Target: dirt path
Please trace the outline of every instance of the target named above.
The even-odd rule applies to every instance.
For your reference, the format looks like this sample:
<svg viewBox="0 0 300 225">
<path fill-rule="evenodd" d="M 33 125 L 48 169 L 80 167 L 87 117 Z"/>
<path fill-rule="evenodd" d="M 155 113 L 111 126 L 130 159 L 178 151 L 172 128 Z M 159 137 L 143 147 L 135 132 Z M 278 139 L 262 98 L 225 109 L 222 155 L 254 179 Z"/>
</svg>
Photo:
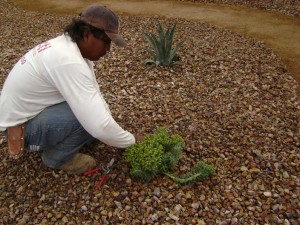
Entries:
<svg viewBox="0 0 300 225">
<path fill-rule="evenodd" d="M 79 12 L 84 6 L 95 2 L 99 2 L 120 13 L 135 15 L 146 15 L 151 16 L 155 15 L 164 16 L 168 18 L 182 18 L 201 21 L 210 23 L 220 27 L 224 27 L 265 42 L 270 47 L 274 50 L 275 53 L 281 57 L 283 62 L 287 65 L 288 71 L 293 75 L 299 86 L 300 86 L 300 20 L 295 18 L 290 17 L 279 14 L 241 7 L 236 7 L 210 4 L 204 5 L 205 4 L 169 1 L 121 0 L 92 1 L 90 0 L 66 0 L 62 1 L 52 0 L 39 0 L 41 1 L 31 0 L 26 1 L 18 0 L 13 1 L 23 7 L 29 9 L 33 9 L 43 11 L 60 13 L 70 13 Z M 300 97 L 300 88 L 298 88 L 297 92 Z"/>
</svg>

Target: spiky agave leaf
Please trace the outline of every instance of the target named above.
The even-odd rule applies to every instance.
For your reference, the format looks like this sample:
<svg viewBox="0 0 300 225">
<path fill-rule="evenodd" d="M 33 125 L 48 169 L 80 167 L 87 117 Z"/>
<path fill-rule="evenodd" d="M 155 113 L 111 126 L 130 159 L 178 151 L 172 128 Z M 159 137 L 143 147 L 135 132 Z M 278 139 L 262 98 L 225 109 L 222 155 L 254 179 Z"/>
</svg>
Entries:
<svg viewBox="0 0 300 225">
<path fill-rule="evenodd" d="M 177 52 L 183 45 L 185 41 L 184 39 L 183 41 L 179 42 L 176 46 L 176 47 L 172 49 L 169 57 L 171 58 L 169 59 L 172 65 L 173 64 L 178 64 L 178 62 L 173 63 L 173 60 Z"/>
<path fill-rule="evenodd" d="M 165 63 L 165 58 L 167 53 L 166 52 L 165 46 L 166 38 L 164 31 L 160 23 L 158 25 L 159 42 L 156 44 L 158 44 L 159 52 L 159 56 L 158 56 L 162 65 L 166 64 Z"/>
<path fill-rule="evenodd" d="M 142 48 L 155 58 L 156 56 L 155 57 L 155 52 L 152 50 L 146 47 L 144 47 Z"/>
<path fill-rule="evenodd" d="M 174 34 L 175 32 L 176 24 L 175 24 L 171 27 L 173 28 L 168 29 L 167 33 L 167 37 L 168 37 L 166 42 L 166 46 L 167 58 L 168 65 L 172 65 L 172 62 L 174 57 L 175 56 L 171 57 L 173 41 Z"/>
<path fill-rule="evenodd" d="M 143 62 L 148 65 L 149 63 L 149 65 L 158 66 L 159 65 L 159 61 L 155 61 L 150 59 L 147 59 Z"/>
<path fill-rule="evenodd" d="M 146 39 L 150 44 L 150 45 L 152 48 L 152 50 L 148 49 L 150 48 L 143 47 L 144 51 L 145 50 L 152 55 L 155 59 L 156 61 L 157 57 L 157 56 L 159 52 L 157 44 L 157 40 L 156 42 L 153 36 L 153 35 L 150 34 L 150 35 L 146 33 L 143 33 Z"/>
</svg>

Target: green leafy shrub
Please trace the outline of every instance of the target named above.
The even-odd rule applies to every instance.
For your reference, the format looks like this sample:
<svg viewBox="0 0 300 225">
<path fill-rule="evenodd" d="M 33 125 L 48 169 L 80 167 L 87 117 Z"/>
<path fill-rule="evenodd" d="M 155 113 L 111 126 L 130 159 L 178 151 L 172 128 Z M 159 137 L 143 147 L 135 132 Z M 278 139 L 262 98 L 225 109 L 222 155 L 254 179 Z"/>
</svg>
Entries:
<svg viewBox="0 0 300 225">
<path fill-rule="evenodd" d="M 147 41 L 150 43 L 151 49 L 144 47 L 142 48 L 145 50 L 154 58 L 154 60 L 150 59 L 146 59 L 144 63 L 149 64 L 156 66 L 160 65 L 168 67 L 170 67 L 179 63 L 179 62 L 175 60 L 176 58 L 176 52 L 181 48 L 185 41 L 186 40 L 184 40 L 180 42 L 173 48 L 172 48 L 175 30 L 176 28 L 176 24 L 175 24 L 170 28 L 168 28 L 166 32 L 163 29 L 160 23 L 158 23 L 157 27 L 158 37 L 153 34 L 148 34 L 144 32 L 143 34 Z"/>
<path fill-rule="evenodd" d="M 130 164 L 130 173 L 132 177 L 138 180 L 145 181 L 149 181 L 155 177 L 160 174 L 165 174 L 178 183 L 185 184 L 193 181 L 200 180 L 215 174 L 213 167 L 208 165 L 202 161 L 196 164 L 195 169 L 195 173 L 186 175 L 182 177 L 178 177 L 169 173 L 174 169 L 177 164 L 179 160 L 180 155 L 184 146 L 184 141 L 181 136 L 177 135 L 173 135 L 170 137 L 166 129 L 162 127 L 158 127 L 155 134 L 150 134 L 146 135 L 143 141 L 135 144 L 124 150 L 124 155 L 125 161 Z"/>
<path fill-rule="evenodd" d="M 145 136 L 143 142 L 137 143 L 131 146 L 124 151 L 124 157 L 126 161 L 130 163 L 131 167 L 131 171 L 130 172 L 133 177 L 140 180 L 147 181 L 151 180 L 157 175 L 173 169 L 177 163 L 184 144 L 183 139 L 178 135 L 173 135 L 170 139 L 168 133 L 165 128 L 159 127 L 156 134 L 149 134 Z"/>
</svg>

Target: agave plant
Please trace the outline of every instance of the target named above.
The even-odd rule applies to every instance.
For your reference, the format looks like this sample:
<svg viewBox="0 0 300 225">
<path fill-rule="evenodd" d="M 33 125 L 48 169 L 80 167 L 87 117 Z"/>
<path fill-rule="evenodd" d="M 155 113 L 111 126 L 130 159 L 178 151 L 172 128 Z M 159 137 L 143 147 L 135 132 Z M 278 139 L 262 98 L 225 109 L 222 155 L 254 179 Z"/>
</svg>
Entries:
<svg viewBox="0 0 300 225">
<path fill-rule="evenodd" d="M 168 67 L 170 67 L 179 63 L 179 62 L 175 60 L 176 58 L 176 52 L 181 48 L 185 41 L 186 40 L 184 40 L 180 42 L 173 48 L 172 49 L 174 35 L 176 27 L 176 23 L 172 27 L 168 28 L 166 33 L 159 22 L 157 28 L 158 35 L 143 33 L 144 36 L 149 43 L 150 43 L 151 49 L 144 47 L 142 48 L 145 50 L 154 58 L 154 60 L 150 59 L 146 59 L 144 63 L 149 64 L 156 66 L 160 65 Z"/>
</svg>

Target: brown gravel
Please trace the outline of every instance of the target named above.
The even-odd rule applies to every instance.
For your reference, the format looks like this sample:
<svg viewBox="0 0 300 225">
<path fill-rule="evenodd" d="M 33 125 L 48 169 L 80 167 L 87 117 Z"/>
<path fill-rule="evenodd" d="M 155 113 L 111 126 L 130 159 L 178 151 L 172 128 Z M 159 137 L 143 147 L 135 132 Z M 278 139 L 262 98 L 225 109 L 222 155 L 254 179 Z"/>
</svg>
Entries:
<svg viewBox="0 0 300 225">
<path fill-rule="evenodd" d="M 300 1 L 298 0 L 177 0 L 180 1 L 185 1 L 201 3 L 206 3 L 223 4 L 232 5 L 243 6 L 260 9 L 269 11 L 273 11 L 281 13 L 287 15 L 295 17 L 300 18 Z"/>
<path fill-rule="evenodd" d="M 71 175 L 49 169 L 42 165 L 39 153 L 25 155 L 21 160 L 11 160 L 6 156 L 7 143 L 0 135 L 0 224 L 201 224 L 291 224 L 295 225 L 300 223 L 300 162 L 300 139 L 299 114 L 300 108 L 296 101 L 296 83 L 277 56 L 262 43 L 224 29 L 216 28 L 208 24 L 180 19 L 166 19 L 159 17 L 122 16 L 123 32 L 130 45 L 124 49 L 117 49 L 113 47 L 109 57 L 103 59 L 96 65 L 99 84 L 115 118 L 124 127 L 133 132 L 152 133 L 157 126 L 165 126 L 173 133 L 177 133 L 183 136 L 187 144 L 175 173 L 188 172 L 197 160 L 204 160 L 215 166 L 217 173 L 212 179 L 185 186 L 180 186 L 163 176 L 148 183 L 139 183 L 130 178 L 128 167 L 122 157 L 122 151 L 99 143 L 92 148 L 83 150 L 95 157 L 99 163 L 108 162 L 113 156 L 117 161 L 103 189 L 96 189 L 101 174 L 95 174 L 90 177 Z M 1 86 L 14 63 L 30 48 L 43 41 L 60 33 L 63 27 L 70 21 L 71 17 L 25 11 L 16 8 L 7 0 L 0 0 L 1 31 L 0 80 Z M 173 68 L 160 68 L 151 69 L 142 63 L 149 56 L 140 48 L 147 44 L 142 36 L 142 32 L 154 31 L 157 21 L 161 21 L 166 26 L 177 22 L 176 41 L 188 36 L 186 43 L 180 52 L 181 66 Z"/>
</svg>

